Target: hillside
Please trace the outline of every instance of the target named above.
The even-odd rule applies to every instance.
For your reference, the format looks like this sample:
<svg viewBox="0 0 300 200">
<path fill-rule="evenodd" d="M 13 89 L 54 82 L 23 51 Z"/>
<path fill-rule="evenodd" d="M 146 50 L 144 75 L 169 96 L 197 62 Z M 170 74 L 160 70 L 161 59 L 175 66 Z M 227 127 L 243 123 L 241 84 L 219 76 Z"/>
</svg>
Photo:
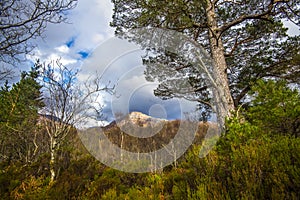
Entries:
<svg viewBox="0 0 300 200">
<path fill-rule="evenodd" d="M 85 131 L 87 133 L 96 133 L 102 130 L 110 141 L 125 150 L 133 152 L 149 152 L 157 150 L 163 147 L 169 143 L 176 135 L 180 129 L 189 132 L 194 130 L 191 129 L 195 129 L 195 133 L 194 144 L 200 144 L 206 133 L 209 126 L 213 126 L 216 127 L 216 125 L 210 122 L 199 122 L 198 126 L 194 124 L 190 128 L 188 123 L 192 122 L 184 122 L 180 120 L 168 120 L 156 118 L 149 116 L 139 112 L 133 112 L 128 115 L 124 117 L 112 122 L 108 125 L 104 127 L 94 127 L 90 128 Z"/>
</svg>

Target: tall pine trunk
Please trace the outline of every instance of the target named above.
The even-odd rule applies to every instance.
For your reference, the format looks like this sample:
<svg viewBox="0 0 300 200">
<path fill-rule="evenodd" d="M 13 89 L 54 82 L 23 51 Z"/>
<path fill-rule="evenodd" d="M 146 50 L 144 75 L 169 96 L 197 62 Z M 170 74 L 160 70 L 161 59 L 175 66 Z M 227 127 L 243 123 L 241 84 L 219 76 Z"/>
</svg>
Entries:
<svg viewBox="0 0 300 200">
<path fill-rule="evenodd" d="M 214 104 L 216 107 L 219 122 L 224 126 L 226 117 L 230 117 L 231 113 L 235 108 L 233 99 L 230 92 L 228 79 L 227 72 L 227 66 L 224 54 L 224 49 L 220 34 L 218 31 L 218 26 L 216 18 L 215 9 L 214 5 L 211 1 L 207 1 L 207 19 L 209 27 L 210 27 L 209 32 L 209 38 L 211 54 L 214 66 L 213 69 L 213 75 L 215 87 L 213 93 L 215 101 Z"/>
</svg>

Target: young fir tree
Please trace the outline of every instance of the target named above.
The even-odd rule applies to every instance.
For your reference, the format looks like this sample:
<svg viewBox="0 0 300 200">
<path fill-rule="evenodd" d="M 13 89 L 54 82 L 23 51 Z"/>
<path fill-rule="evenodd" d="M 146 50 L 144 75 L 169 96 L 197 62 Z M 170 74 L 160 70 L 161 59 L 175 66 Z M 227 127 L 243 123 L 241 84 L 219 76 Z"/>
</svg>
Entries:
<svg viewBox="0 0 300 200">
<path fill-rule="evenodd" d="M 41 96 L 41 85 L 37 81 L 39 73 L 38 71 L 38 67 L 33 67 L 30 72 L 22 72 L 20 81 L 14 84 L 10 87 L 7 82 L 0 90 L 0 114 L 1 154 L 1 160 L 16 160 L 22 162 L 31 162 L 35 157 L 37 152 L 36 135 L 37 134 L 36 127 L 38 116 L 38 110 L 44 106 Z"/>
<path fill-rule="evenodd" d="M 255 87 L 253 87 L 251 92 L 254 98 L 249 109 L 246 114 L 251 123 L 261 128 L 263 130 L 275 134 L 292 135 L 296 137 L 300 137 L 300 95 L 298 90 L 289 88 L 287 85 L 286 81 L 281 81 L 277 82 L 271 81 L 259 81 Z"/>
</svg>

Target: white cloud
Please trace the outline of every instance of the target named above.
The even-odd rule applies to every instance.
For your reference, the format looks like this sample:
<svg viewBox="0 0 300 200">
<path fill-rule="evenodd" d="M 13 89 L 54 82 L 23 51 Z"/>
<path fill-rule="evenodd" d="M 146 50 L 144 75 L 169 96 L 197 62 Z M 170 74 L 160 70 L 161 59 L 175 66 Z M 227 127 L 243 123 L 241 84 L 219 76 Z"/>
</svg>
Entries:
<svg viewBox="0 0 300 200">
<path fill-rule="evenodd" d="M 93 42 L 97 44 L 104 40 L 105 38 L 106 37 L 102 34 L 95 34 L 92 39 Z"/>
<path fill-rule="evenodd" d="M 37 44 L 38 48 L 27 58 L 38 58 L 42 61 L 47 61 L 50 59 L 55 59 L 60 58 L 64 63 L 62 64 L 70 64 L 74 65 L 75 62 L 79 62 L 75 66 L 80 65 L 81 60 L 86 58 L 79 54 L 85 52 L 89 52 L 96 48 L 99 43 L 112 36 L 114 31 L 109 25 L 111 19 L 113 6 L 109 0 L 79 0 L 77 7 L 68 13 L 68 24 L 48 24 L 43 38 L 39 38 L 32 42 L 33 44 Z"/>
<path fill-rule="evenodd" d="M 136 45 L 125 40 L 122 40 L 114 37 L 107 40 L 102 43 L 94 50 L 89 58 L 83 61 L 82 70 L 80 74 L 80 80 L 82 81 L 91 76 L 97 73 L 102 76 L 102 83 L 105 84 L 110 82 L 115 85 L 115 96 L 105 95 L 103 97 L 104 113 L 108 118 L 108 122 L 114 119 L 114 114 L 120 112 L 126 114 L 132 111 L 140 111 L 148 115 L 153 107 L 159 105 L 161 109 L 162 107 L 168 118 L 175 119 L 181 118 L 181 112 L 190 112 L 196 109 L 197 103 L 178 99 L 163 100 L 155 96 L 153 91 L 157 87 L 157 83 L 150 82 L 146 81 L 144 73 L 146 67 L 142 65 L 142 59 L 143 51 Z"/>
<path fill-rule="evenodd" d="M 78 80 L 83 82 L 97 73 L 102 76 L 103 86 L 110 82 L 115 84 L 123 99 L 115 102 L 121 105 L 113 105 L 113 100 L 110 95 L 104 94 L 98 102 L 104 104 L 104 111 L 108 118 L 108 120 L 112 120 L 112 107 L 115 106 L 115 109 L 120 109 L 125 106 L 130 111 L 136 110 L 143 111 L 147 114 L 153 105 L 159 104 L 164 106 L 169 116 L 178 117 L 178 109 L 181 109 L 178 100 L 163 101 L 157 97 L 154 96 L 153 91 L 156 85 L 145 80 L 143 72 L 141 55 L 144 53 L 140 48 L 133 44 L 126 41 L 113 37 L 114 30 L 108 25 L 111 20 L 113 6 L 110 0 L 79 0 L 78 5 L 75 9 L 69 12 L 68 18 L 69 24 L 49 24 L 45 33 L 45 38 L 34 41 L 38 46 L 33 55 L 28 55 L 28 58 L 33 61 L 39 59 L 43 62 L 49 63 L 59 59 L 62 64 L 78 68 L 82 68 Z M 193 108 L 196 104 L 188 102 L 183 104 L 185 108 Z M 90 121 L 90 125 L 97 121 Z"/>
<path fill-rule="evenodd" d="M 69 47 L 67 45 L 64 45 L 57 47 L 54 49 L 62 53 L 67 54 L 69 51 Z"/>
<path fill-rule="evenodd" d="M 35 54 L 27 55 L 27 59 L 32 60 L 30 61 L 34 62 L 39 59 L 43 62 L 47 64 L 57 60 L 60 60 L 61 64 L 65 65 L 65 66 L 77 64 L 78 60 L 71 57 L 67 55 L 67 53 L 65 49 L 61 47 L 56 47 L 53 52 L 48 52 L 46 53 L 45 51 L 37 50 L 33 53 Z"/>
<path fill-rule="evenodd" d="M 283 21 L 284 25 L 288 28 L 288 34 L 292 36 L 300 35 L 300 31 L 299 26 L 296 25 L 290 21 Z"/>
</svg>

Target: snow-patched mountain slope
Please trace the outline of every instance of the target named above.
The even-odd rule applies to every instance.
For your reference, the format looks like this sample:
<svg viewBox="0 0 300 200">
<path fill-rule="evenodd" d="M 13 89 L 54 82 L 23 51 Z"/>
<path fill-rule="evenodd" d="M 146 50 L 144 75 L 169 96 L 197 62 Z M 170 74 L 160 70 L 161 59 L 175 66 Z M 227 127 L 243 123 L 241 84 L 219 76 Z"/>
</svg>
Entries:
<svg viewBox="0 0 300 200">
<path fill-rule="evenodd" d="M 140 112 L 131 112 L 131 113 L 124 117 L 117 119 L 117 124 L 120 126 L 122 126 L 129 123 L 142 127 L 153 126 L 155 126 L 162 123 L 168 121 L 165 119 L 155 118 L 147 115 Z"/>
</svg>

